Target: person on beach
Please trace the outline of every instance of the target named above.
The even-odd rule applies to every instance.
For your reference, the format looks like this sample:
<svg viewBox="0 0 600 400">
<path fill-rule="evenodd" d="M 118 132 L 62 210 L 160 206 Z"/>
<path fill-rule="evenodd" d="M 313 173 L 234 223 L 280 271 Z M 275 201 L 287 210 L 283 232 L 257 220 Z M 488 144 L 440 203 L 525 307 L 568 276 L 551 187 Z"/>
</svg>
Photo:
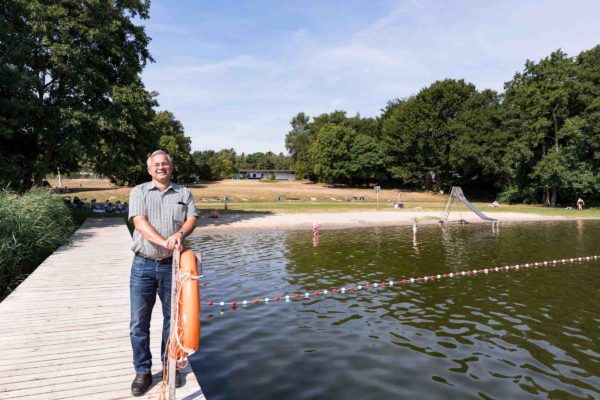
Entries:
<svg viewBox="0 0 600 400">
<path fill-rule="evenodd" d="M 412 229 L 413 233 L 413 236 L 416 236 L 418 228 L 418 218 L 414 218 L 413 221 Z"/>
<path fill-rule="evenodd" d="M 130 333 L 131 344 L 133 351 L 133 362 L 136 375 L 131 386 L 132 396 L 142 396 L 152 384 L 152 356 L 150 350 L 150 323 L 152 311 L 158 294 L 162 305 L 163 323 L 161 349 L 161 360 L 165 359 L 166 344 L 170 331 L 172 260 L 174 248 L 180 248 L 185 237 L 191 234 L 195 228 L 199 214 L 195 206 L 192 194 L 186 187 L 171 182 L 173 164 L 168 154 L 158 149 L 147 160 L 147 170 L 152 180 L 135 187 L 130 194 L 129 209 L 129 220 L 134 223 L 133 242 L 131 248 L 135 254 L 132 264 L 130 279 L 130 302 L 131 306 Z M 181 386 L 181 376 L 176 374 L 176 386 Z"/>
<path fill-rule="evenodd" d="M 582 210 L 584 206 L 584 202 L 582 198 L 580 196 L 577 201 L 577 204 L 578 210 Z"/>
</svg>

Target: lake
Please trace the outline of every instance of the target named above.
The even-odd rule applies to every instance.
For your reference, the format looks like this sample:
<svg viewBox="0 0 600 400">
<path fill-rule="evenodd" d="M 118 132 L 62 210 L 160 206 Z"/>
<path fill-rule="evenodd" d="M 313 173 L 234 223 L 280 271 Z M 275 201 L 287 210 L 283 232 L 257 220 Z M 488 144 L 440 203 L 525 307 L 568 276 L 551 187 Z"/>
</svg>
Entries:
<svg viewBox="0 0 600 400">
<path fill-rule="evenodd" d="M 504 223 L 495 231 L 489 224 L 441 227 L 437 225 L 421 226 L 414 239 L 411 227 L 322 230 L 317 244 L 309 232 L 266 232 L 192 236 L 191 247 L 203 253 L 205 278 L 201 281 L 202 327 L 200 351 L 191 358 L 192 367 L 208 400 L 237 399 L 497 399 L 588 399 L 600 397 L 600 261 L 588 261 L 524 268 L 463 276 L 460 272 L 569 257 L 600 255 L 600 221 L 572 221 L 535 223 Z M 401 280 L 434 275 L 436 279 L 403 285 Z M 218 306 L 219 302 L 238 301 L 238 307 Z M 452 278 L 436 278 L 437 274 L 459 274 Z M 260 304 L 251 304 L 254 298 L 261 298 Z M 293 301 L 285 302 L 284 295 L 290 295 Z"/>
</svg>

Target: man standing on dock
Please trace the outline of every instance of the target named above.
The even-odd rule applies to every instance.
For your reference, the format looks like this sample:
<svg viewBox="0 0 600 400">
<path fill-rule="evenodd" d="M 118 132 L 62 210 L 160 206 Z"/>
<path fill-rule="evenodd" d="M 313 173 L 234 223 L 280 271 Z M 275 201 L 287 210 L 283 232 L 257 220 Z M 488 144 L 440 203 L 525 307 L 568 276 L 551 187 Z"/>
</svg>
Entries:
<svg viewBox="0 0 600 400">
<path fill-rule="evenodd" d="M 193 232 L 196 226 L 198 215 L 191 192 L 184 186 L 172 183 L 173 164 L 168 154 L 160 150 L 151 154 L 147 161 L 147 170 L 153 180 L 137 186 L 131 191 L 129 205 L 129 221 L 133 220 L 134 227 L 132 249 L 135 254 L 132 265 L 130 280 L 130 296 L 131 308 L 130 335 L 133 352 L 133 361 L 136 374 L 131 386 L 132 396 L 141 396 L 148 390 L 152 382 L 152 356 L 150 350 L 150 322 L 157 292 L 162 304 L 163 320 L 161 351 L 161 360 L 165 360 L 166 344 L 170 331 L 172 261 L 173 250 L 181 246 L 183 239 Z M 181 385 L 181 378 L 177 373 L 176 378 L 176 386 Z"/>
</svg>

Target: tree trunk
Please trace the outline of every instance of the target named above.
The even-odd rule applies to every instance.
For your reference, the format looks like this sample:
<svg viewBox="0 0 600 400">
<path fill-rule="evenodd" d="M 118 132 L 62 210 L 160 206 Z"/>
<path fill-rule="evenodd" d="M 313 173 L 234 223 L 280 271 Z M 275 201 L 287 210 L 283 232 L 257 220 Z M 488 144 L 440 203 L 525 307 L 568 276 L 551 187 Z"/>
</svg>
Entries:
<svg viewBox="0 0 600 400">
<path fill-rule="evenodd" d="M 552 113 L 554 128 L 554 145 L 556 150 L 558 151 L 559 149 L 558 128 L 558 122 L 556 114 L 556 110 L 558 106 L 559 105 L 557 105 L 553 108 Z"/>
<path fill-rule="evenodd" d="M 544 187 L 543 203 L 548 206 L 550 205 L 550 191 L 548 187 Z"/>
<path fill-rule="evenodd" d="M 554 188 L 552 189 L 551 206 L 556 206 L 557 200 L 558 188 Z"/>
</svg>

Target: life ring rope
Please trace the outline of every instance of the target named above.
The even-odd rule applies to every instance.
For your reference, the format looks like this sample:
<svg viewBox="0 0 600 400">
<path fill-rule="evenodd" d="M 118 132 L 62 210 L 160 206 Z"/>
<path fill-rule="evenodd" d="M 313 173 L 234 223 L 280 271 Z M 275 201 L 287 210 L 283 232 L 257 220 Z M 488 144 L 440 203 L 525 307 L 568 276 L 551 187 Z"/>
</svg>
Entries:
<svg viewBox="0 0 600 400">
<path fill-rule="evenodd" d="M 182 253 L 176 248 L 173 255 L 173 267 L 176 271 L 175 288 L 175 300 L 171 312 L 174 316 L 174 324 L 171 328 L 171 332 L 166 344 L 167 350 L 164 355 L 163 364 L 163 377 L 159 399 L 164 400 L 168 399 L 168 384 L 169 380 L 168 365 L 168 360 L 171 356 L 176 362 L 176 370 L 178 371 L 188 366 L 188 356 L 197 351 L 200 338 L 200 321 L 199 316 L 201 304 L 200 298 L 199 281 L 202 276 L 197 273 L 197 265 L 202 263 L 201 255 L 196 256 L 190 249 Z M 185 318 L 189 323 L 182 323 L 182 313 L 186 313 Z M 184 258 L 184 264 L 182 268 L 181 261 L 182 254 Z M 188 283 L 192 281 L 196 281 L 192 286 Z M 198 294 L 193 294 L 195 289 Z M 187 348 L 185 342 L 189 342 Z M 186 329 L 191 331 L 186 333 Z"/>
</svg>

